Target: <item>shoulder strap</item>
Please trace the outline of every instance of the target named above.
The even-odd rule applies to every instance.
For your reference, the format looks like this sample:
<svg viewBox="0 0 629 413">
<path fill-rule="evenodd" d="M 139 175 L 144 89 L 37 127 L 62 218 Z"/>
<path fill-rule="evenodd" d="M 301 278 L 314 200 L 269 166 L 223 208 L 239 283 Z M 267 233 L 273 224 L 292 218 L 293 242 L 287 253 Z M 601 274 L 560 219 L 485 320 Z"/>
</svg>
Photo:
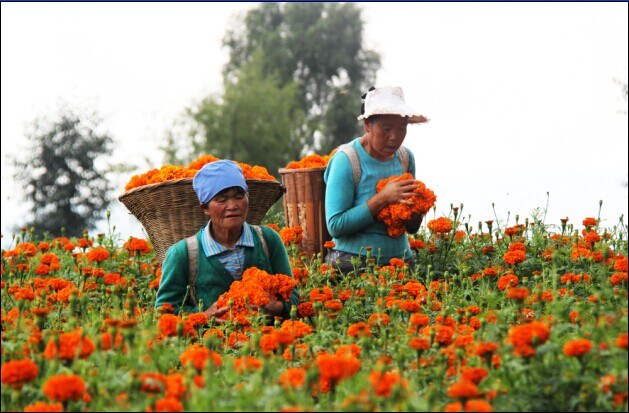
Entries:
<svg viewBox="0 0 629 413">
<path fill-rule="evenodd" d="M 359 160 L 358 155 L 355 149 L 351 144 L 347 143 L 348 144 L 343 144 L 338 147 L 338 151 L 340 151 L 346 154 L 349 160 L 352 171 L 352 175 L 355 187 L 357 186 L 360 180 L 361 174 L 362 173 Z"/>
<path fill-rule="evenodd" d="M 187 237 L 186 240 L 188 252 L 188 275 L 189 295 L 195 307 L 198 305 L 196 298 L 196 284 L 198 265 L 198 241 L 196 235 L 192 235 L 194 236 Z"/>
<path fill-rule="evenodd" d="M 410 163 L 410 156 L 407 149 L 403 146 L 401 146 L 398 150 L 397 152 L 398 156 L 400 162 L 404 173 L 408 172 Z"/>
<path fill-rule="evenodd" d="M 338 151 L 345 153 L 348 157 L 352 171 L 352 175 L 355 187 L 357 186 L 360 180 L 362 173 L 359 160 L 358 155 L 355 149 L 352 145 L 348 143 L 349 144 L 343 144 L 338 147 Z M 408 172 L 410 163 L 410 156 L 407 149 L 403 146 L 401 146 L 396 153 L 398 154 L 398 158 L 401 164 L 404 173 Z"/>
<path fill-rule="evenodd" d="M 263 247 L 265 253 L 268 259 L 269 255 L 269 252 L 265 237 L 264 238 L 263 232 L 261 226 L 257 225 L 250 225 L 258 234 Z"/>
</svg>

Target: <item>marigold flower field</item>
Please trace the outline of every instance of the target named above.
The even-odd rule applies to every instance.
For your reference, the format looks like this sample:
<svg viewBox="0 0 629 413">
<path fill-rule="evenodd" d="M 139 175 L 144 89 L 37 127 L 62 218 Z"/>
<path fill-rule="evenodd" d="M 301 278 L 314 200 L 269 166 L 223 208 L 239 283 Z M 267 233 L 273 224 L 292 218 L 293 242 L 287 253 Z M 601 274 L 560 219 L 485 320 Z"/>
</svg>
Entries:
<svg viewBox="0 0 629 413">
<path fill-rule="evenodd" d="M 462 218 L 462 207 L 452 207 L 449 216 L 428 215 L 419 233 L 409 236 L 418 266 L 412 270 L 396 259 L 349 276 L 338 274 L 322 262 L 321 256 L 309 257 L 300 251 L 301 228 L 281 228 L 278 220 L 266 222 L 281 234 L 290 256 L 301 299 L 288 320 L 267 321 L 263 314 L 235 317 L 223 325 L 214 325 L 202 314 L 174 314 L 172 308 L 153 308 L 160 277 L 159 263 L 148 239 L 129 238 L 112 230 L 105 234 L 89 234 L 77 239 L 59 235 L 37 240 L 28 229 L 12 236 L 11 246 L 2 252 L 2 330 L 1 405 L 3 411 L 627 411 L 627 227 L 622 221 L 608 226 L 591 217 L 547 223 L 537 215 L 513 222 L 489 221 L 473 224 Z M 379 253 L 366 247 L 373 258 Z"/>
</svg>

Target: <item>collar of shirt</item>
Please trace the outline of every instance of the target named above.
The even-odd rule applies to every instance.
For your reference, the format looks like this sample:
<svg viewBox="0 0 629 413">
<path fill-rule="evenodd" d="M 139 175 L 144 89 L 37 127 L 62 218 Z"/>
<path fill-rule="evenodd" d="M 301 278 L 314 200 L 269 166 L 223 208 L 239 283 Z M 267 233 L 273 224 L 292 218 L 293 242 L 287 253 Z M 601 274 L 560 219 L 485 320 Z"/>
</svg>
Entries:
<svg viewBox="0 0 629 413">
<path fill-rule="evenodd" d="M 212 238 L 210 229 L 211 221 L 210 221 L 203 230 L 202 239 L 202 246 L 206 257 L 209 257 L 217 255 L 230 249 L 223 246 Z M 243 226 L 243 230 L 241 235 L 234 247 L 238 246 L 249 247 L 254 247 L 254 242 L 251 228 L 248 223 L 245 222 Z"/>
</svg>

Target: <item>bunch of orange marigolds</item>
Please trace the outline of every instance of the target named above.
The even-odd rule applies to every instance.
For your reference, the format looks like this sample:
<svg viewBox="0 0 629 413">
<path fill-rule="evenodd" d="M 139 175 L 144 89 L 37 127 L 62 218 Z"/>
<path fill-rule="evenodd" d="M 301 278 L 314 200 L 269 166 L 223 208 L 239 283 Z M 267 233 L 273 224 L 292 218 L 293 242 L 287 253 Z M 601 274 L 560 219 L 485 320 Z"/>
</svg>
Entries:
<svg viewBox="0 0 629 413">
<path fill-rule="evenodd" d="M 281 300 L 288 301 L 293 290 L 296 285 L 295 279 L 286 275 L 280 274 L 272 275 L 256 267 L 252 267 L 244 271 L 241 281 L 234 281 L 231 285 L 229 291 L 221 295 L 217 301 L 217 308 L 231 306 L 231 319 L 242 325 L 249 325 L 248 316 L 255 313 L 251 306 L 263 307 L 272 300 Z M 226 313 L 221 317 L 226 320 L 230 318 L 230 314 Z"/>
<path fill-rule="evenodd" d="M 171 180 L 186 178 L 193 178 L 197 171 L 208 163 L 217 161 L 221 159 L 211 155 L 205 154 L 190 163 L 187 167 L 181 166 L 165 165 L 158 169 L 153 169 L 141 175 L 134 175 L 130 180 L 125 187 L 125 191 L 138 187 L 151 184 L 159 183 Z M 269 174 L 267 169 L 261 166 L 251 166 L 245 163 L 235 162 L 242 168 L 245 179 L 264 180 L 276 181 L 276 178 Z"/>
<path fill-rule="evenodd" d="M 421 181 L 415 180 L 415 183 L 421 185 L 414 190 L 414 195 L 406 198 L 405 201 L 412 202 L 412 206 L 400 203 L 389 205 L 382 209 L 376 218 L 387 225 L 389 236 L 396 238 L 405 233 L 406 229 L 406 223 L 412 218 L 413 214 L 418 215 L 426 214 L 436 202 L 436 195 Z M 400 176 L 393 176 L 380 180 L 376 186 L 377 192 L 380 192 L 387 183 L 393 180 L 397 180 L 414 179 L 411 173 L 406 173 Z"/>
</svg>

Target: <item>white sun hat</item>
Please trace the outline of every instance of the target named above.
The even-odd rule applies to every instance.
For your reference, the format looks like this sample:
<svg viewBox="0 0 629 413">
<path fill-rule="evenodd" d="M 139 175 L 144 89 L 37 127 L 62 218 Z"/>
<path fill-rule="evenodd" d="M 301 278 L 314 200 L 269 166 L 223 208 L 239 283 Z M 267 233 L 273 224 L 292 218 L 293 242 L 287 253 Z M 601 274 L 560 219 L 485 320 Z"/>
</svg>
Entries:
<svg viewBox="0 0 629 413">
<path fill-rule="evenodd" d="M 409 118 L 409 123 L 420 123 L 427 122 L 429 119 L 405 103 L 403 92 L 401 87 L 381 87 L 371 90 L 366 94 L 364 106 L 364 113 L 358 116 L 358 120 L 366 119 L 374 115 L 397 115 Z"/>
</svg>

